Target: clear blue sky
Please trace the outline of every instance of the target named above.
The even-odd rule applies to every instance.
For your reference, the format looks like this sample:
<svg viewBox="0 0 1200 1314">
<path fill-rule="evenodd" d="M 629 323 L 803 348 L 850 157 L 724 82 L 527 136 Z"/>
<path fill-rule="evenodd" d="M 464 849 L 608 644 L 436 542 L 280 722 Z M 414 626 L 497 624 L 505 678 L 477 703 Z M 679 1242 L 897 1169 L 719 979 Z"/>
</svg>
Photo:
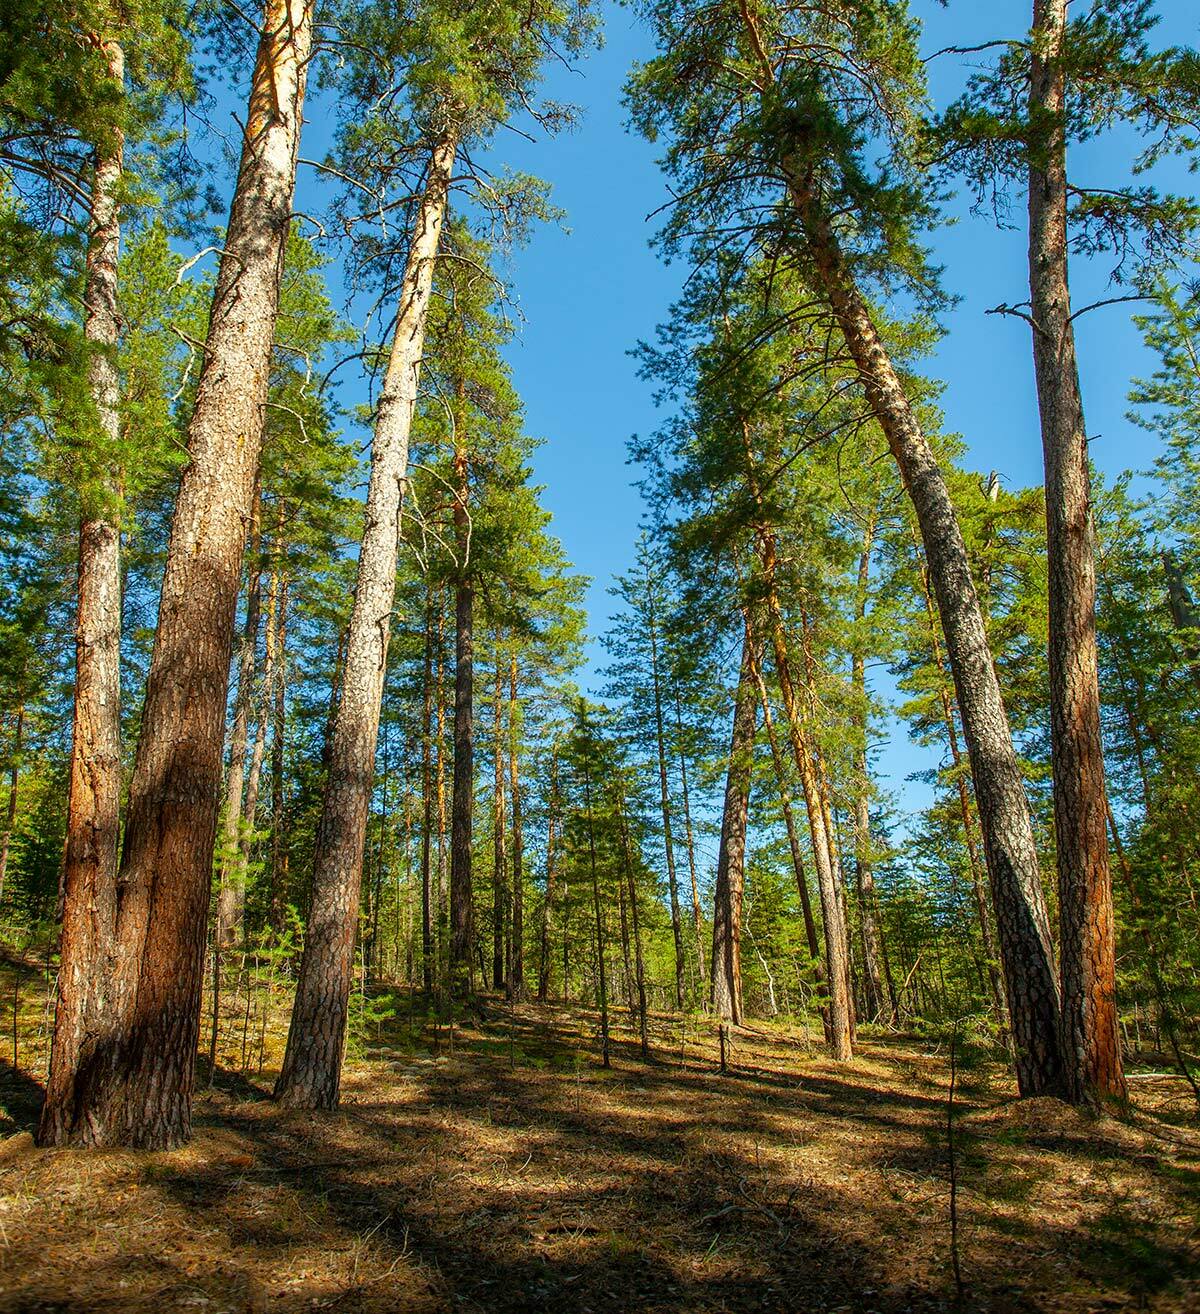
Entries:
<svg viewBox="0 0 1200 1314">
<path fill-rule="evenodd" d="M 591 623 L 590 671 L 602 660 L 596 640 L 604 631 L 612 603 L 606 592 L 613 575 L 629 567 L 642 511 L 624 455 L 628 436 L 651 429 L 661 419 L 627 352 L 664 318 L 686 271 L 663 266 L 648 246 L 655 223 L 647 218 L 668 197 L 652 146 L 625 131 L 620 90 L 633 63 L 652 54 L 647 35 L 627 8 L 606 4 L 605 45 L 571 72 L 555 65 L 548 76 L 546 94 L 581 106 L 580 126 L 556 139 L 528 143 L 516 134 L 502 134 L 492 159 L 550 180 L 555 202 L 567 212 L 566 231 L 545 227 L 513 261 L 513 292 L 526 322 L 510 352 L 516 384 L 526 404 L 529 431 L 546 440 L 536 459 L 536 473 L 567 555 L 593 582 L 588 601 Z M 944 379 L 947 425 L 965 436 L 971 464 L 981 470 L 997 469 L 1014 486 L 1040 482 L 1041 461 L 1027 326 L 1018 321 L 983 314 L 998 302 L 1020 302 L 1027 296 L 1022 212 L 1014 212 L 1015 231 L 1003 232 L 957 203 L 958 224 L 934 234 L 935 258 L 945 265 L 944 286 L 960 298 L 930 371 Z M 1150 367 L 1126 306 L 1087 315 L 1078 325 L 1088 421 L 1096 461 L 1107 472 L 1149 465 L 1148 438 L 1124 418 L 1129 380 Z M 1029 22 L 1029 0 L 958 1 L 945 8 L 931 0 L 914 0 L 914 11 L 926 21 L 925 51 L 1023 33 Z M 902 729 L 892 726 L 878 765 L 893 785 L 929 761 L 907 742 Z M 1200 25 L 1192 5 L 1164 0 L 1163 40 L 1197 45 Z M 1125 176 L 1126 163 L 1089 148 L 1073 161 L 1082 178 L 1098 184 Z M 949 56 L 930 67 L 935 98 L 945 104 L 962 84 L 967 72 L 960 57 Z M 1075 267 L 1073 277 L 1077 305 L 1106 294 L 1107 269 Z M 302 154 L 320 156 L 329 119 L 313 97 Z M 302 169 L 297 208 L 318 210 L 312 171 Z M 919 807 L 923 791 L 907 788 L 905 805 Z M 1177 168 L 1170 183 L 1185 188 L 1193 181 Z"/>
</svg>

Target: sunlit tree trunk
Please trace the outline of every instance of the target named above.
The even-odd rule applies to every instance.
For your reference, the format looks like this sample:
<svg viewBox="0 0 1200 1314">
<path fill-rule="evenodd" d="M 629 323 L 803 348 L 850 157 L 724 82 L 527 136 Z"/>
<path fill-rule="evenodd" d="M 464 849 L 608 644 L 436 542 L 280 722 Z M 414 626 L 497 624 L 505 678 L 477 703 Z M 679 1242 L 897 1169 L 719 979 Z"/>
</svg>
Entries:
<svg viewBox="0 0 1200 1314">
<path fill-rule="evenodd" d="M 1066 1094 L 1074 1103 L 1126 1097 L 1116 1005 L 1115 943 L 1097 657 L 1095 551 L 1087 445 L 1068 282 L 1068 185 L 1066 167 L 1067 86 L 1064 65 L 1067 0 L 1035 0 L 1030 80 L 1029 261 L 1034 360 L 1044 449 L 1049 593 L 1049 657 L 1052 765 L 1059 896 L 1061 967 L 1061 1036 Z"/>
<path fill-rule="evenodd" d="M 546 885 L 541 924 L 537 999 L 540 1004 L 546 1002 L 549 993 L 551 956 L 550 941 L 552 913 L 556 891 L 556 882 L 558 855 L 556 830 L 558 819 L 559 798 L 558 789 L 558 756 L 556 747 L 552 750 L 550 772 L 550 789 L 547 814 Z"/>
<path fill-rule="evenodd" d="M 312 0 L 267 0 L 256 60 L 239 171 L 215 289 L 206 348 L 188 435 L 189 461 L 183 473 L 175 507 L 124 837 L 112 991 L 102 1016 L 52 1085 L 43 1126 L 44 1141 L 165 1148 L 188 1139 L 213 855 L 221 791 L 225 709 L 240 574 L 259 460 L 284 253 L 290 225 L 303 96 L 312 36 Z"/>
<path fill-rule="evenodd" d="M 376 414 L 370 476 L 342 690 L 315 848 L 311 903 L 285 1057 L 275 1093 L 279 1101 L 299 1108 L 333 1108 L 337 1102 L 352 974 L 367 817 L 372 786 L 395 587 L 401 499 L 407 475 L 410 434 L 417 398 L 428 306 L 456 150 L 456 136 L 448 131 L 431 151 L 424 192 L 415 217 L 388 366 Z"/>
<path fill-rule="evenodd" d="M 119 479 L 116 468 L 120 438 L 119 309 L 120 188 L 125 140 L 120 130 L 95 157 L 92 183 L 84 287 L 84 331 L 88 346 L 87 385 L 98 423 L 98 467 L 81 490 L 76 619 L 76 667 L 63 874 L 63 918 L 54 1038 L 40 1138 L 43 1144 L 61 1144 L 72 1139 L 74 1088 L 87 1036 L 101 1025 L 110 1005 L 111 959 L 117 916 L 117 878 L 121 772 L 120 687 L 121 588 Z M 120 44 L 110 40 L 102 45 L 111 81 L 124 95 L 124 53 Z M 2 890 L 12 826 L 11 819 L 4 836 L 0 882 Z"/>
</svg>

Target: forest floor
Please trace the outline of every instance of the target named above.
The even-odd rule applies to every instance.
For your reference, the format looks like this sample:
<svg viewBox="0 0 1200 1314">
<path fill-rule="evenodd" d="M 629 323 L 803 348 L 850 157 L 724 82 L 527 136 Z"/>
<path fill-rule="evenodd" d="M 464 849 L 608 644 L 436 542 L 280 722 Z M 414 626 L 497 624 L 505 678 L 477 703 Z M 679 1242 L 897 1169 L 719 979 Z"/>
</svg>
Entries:
<svg viewBox="0 0 1200 1314">
<path fill-rule="evenodd" d="M 1179 1311 L 1200 1309 L 1200 1121 L 1183 1082 L 1136 1069 L 1129 1117 L 1089 1119 L 1051 1100 L 1018 1103 L 1003 1068 L 966 1050 L 953 1111 L 961 1297 L 953 1279 L 948 1111 L 949 1065 L 945 1047 L 909 1037 L 865 1038 L 853 1064 L 832 1065 L 801 1031 L 763 1022 L 735 1033 L 728 1073 L 718 1070 L 716 1033 L 706 1019 L 654 1018 L 652 1063 L 643 1063 L 623 1009 L 610 1071 L 597 1064 L 596 1017 L 585 1010 L 484 1001 L 484 1016 L 454 1030 L 425 1024 L 418 1002 L 397 994 L 397 1015 L 367 1023 L 372 1038 L 347 1061 L 342 1109 L 320 1117 L 281 1110 L 267 1098 L 287 1019 L 282 994 L 266 1018 L 260 1000 L 227 999 L 214 1085 L 197 1093 L 194 1141 L 172 1153 L 39 1151 L 32 1146 L 48 1028 L 44 976 L 29 962 L 0 966 L 0 1172 L 0 1311 L 414 1311 L 738 1311 Z M 18 1001 L 18 1070 L 12 1065 L 12 999 Z"/>
</svg>

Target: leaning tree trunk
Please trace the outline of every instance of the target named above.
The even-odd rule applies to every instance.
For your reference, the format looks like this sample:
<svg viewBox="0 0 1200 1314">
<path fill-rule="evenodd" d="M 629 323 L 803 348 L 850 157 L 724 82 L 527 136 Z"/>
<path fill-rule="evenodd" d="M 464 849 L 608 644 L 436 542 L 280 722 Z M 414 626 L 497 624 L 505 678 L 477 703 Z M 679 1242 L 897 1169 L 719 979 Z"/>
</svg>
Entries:
<svg viewBox="0 0 1200 1314">
<path fill-rule="evenodd" d="M 367 819 L 371 794 L 394 595 L 402 491 L 407 475 L 410 433 L 417 397 L 428 305 L 456 149 L 456 135 L 447 131 L 431 152 L 424 194 L 415 219 L 390 356 L 376 417 L 370 477 L 341 696 L 334 732 L 330 766 L 316 838 L 310 911 L 284 1061 L 275 1090 L 276 1099 L 295 1107 L 331 1109 L 337 1105 L 351 983 Z"/>
<path fill-rule="evenodd" d="M 166 1148 L 189 1138 L 212 862 L 221 789 L 225 710 L 240 573 L 259 459 L 284 255 L 291 218 L 302 103 L 312 37 L 312 0 L 267 0 L 254 72 L 239 172 L 212 304 L 208 339 L 189 430 L 189 455 L 176 502 L 125 830 L 111 995 L 101 1025 L 89 1031 L 71 1072 L 62 1074 L 48 1103 L 46 1141 Z"/>
<path fill-rule="evenodd" d="M 752 631 L 747 617 L 745 625 L 738 681 L 735 694 L 734 712 L 714 894 L 711 1002 L 717 1016 L 738 1026 L 742 1019 L 742 996 L 740 942 L 748 814 L 751 788 L 757 704 L 753 674 L 754 656 Z"/>
<path fill-rule="evenodd" d="M 1016 1074 L 1022 1095 L 1054 1093 L 1062 1088 L 1057 984 L 1050 931 L 1026 793 L 956 512 L 943 476 L 904 391 L 904 385 L 877 330 L 869 308 L 845 262 L 830 219 L 818 199 L 817 185 L 810 166 L 794 156 L 785 159 L 789 187 L 812 257 L 815 276 L 834 313 L 873 412 L 885 434 L 917 516 L 948 651 L 969 752 L 999 932 L 1016 1047 Z"/>
<path fill-rule="evenodd" d="M 450 867 L 451 960 L 456 989 L 461 992 L 469 978 L 469 966 L 473 933 L 472 834 L 474 806 L 474 584 L 468 559 L 470 528 L 468 507 L 469 489 L 469 467 L 466 449 L 461 447 L 455 453 L 456 490 L 453 514 L 459 574 L 455 586 L 455 660 Z"/>
<path fill-rule="evenodd" d="M 780 167 L 810 257 L 813 281 L 830 306 L 874 414 L 887 440 L 918 519 L 945 635 L 966 735 L 999 929 L 1016 1049 L 1016 1074 L 1022 1095 L 1053 1093 L 1063 1089 L 1058 990 L 1049 925 L 1027 800 L 961 530 L 946 483 L 838 240 L 833 219 L 821 195 L 820 162 L 798 135 L 778 141 Z M 738 10 L 762 75 L 761 97 L 767 106 L 778 96 L 774 69 L 747 0 L 739 0 Z"/>
<path fill-rule="evenodd" d="M 1049 658 L 1052 766 L 1060 914 L 1061 976 L 1061 1044 L 1066 1094 L 1075 1103 L 1126 1096 L 1116 1009 L 1115 934 L 1108 846 L 1095 613 L 1096 599 L 1095 556 L 1088 453 L 1068 285 L 1068 189 L 1066 167 L 1066 74 L 1063 66 L 1067 0 L 1035 0 L 1029 114 L 1036 135 L 1029 148 L 1029 263 L 1034 359 L 1044 452 L 1049 580 Z"/>
<path fill-rule="evenodd" d="M 92 182 L 84 292 L 84 331 L 89 347 L 88 390 L 97 415 L 99 460 L 93 486 L 80 489 L 85 511 L 80 525 L 77 587 L 76 670 L 63 875 L 63 918 L 54 1039 L 39 1141 L 60 1145 L 71 1139 L 76 1073 L 87 1036 L 97 1028 L 108 1008 L 112 942 L 116 927 L 118 846 L 121 777 L 120 676 L 121 594 L 119 491 L 113 480 L 120 436 L 120 413 L 118 269 L 120 240 L 119 188 L 123 169 L 124 135 L 117 131 L 107 149 L 97 152 Z M 124 92 L 124 53 L 117 41 L 102 43 L 110 79 Z"/>
</svg>

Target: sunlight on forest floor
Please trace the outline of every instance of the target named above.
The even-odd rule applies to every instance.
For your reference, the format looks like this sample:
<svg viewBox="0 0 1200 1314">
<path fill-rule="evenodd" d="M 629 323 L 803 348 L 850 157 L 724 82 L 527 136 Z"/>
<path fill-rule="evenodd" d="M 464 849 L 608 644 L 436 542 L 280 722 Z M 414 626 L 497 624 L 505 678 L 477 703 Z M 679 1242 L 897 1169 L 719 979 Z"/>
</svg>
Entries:
<svg viewBox="0 0 1200 1314">
<path fill-rule="evenodd" d="M 915 1038 L 865 1039 L 855 1063 L 839 1069 L 797 1032 L 762 1022 L 736 1034 L 729 1074 L 717 1071 L 715 1033 L 706 1021 L 655 1018 L 654 1063 L 642 1064 L 624 1010 L 610 1073 L 597 1065 L 596 1016 L 581 1010 L 485 1001 L 483 1020 L 436 1033 L 405 995 L 347 1069 L 342 1110 L 322 1117 L 280 1111 L 266 1097 L 283 1041 L 284 1008 L 267 1025 L 261 1076 L 218 1066 L 214 1088 L 197 1096 L 194 1142 L 182 1151 L 148 1154 L 35 1151 L 29 1138 L 41 1092 L 43 1001 L 28 968 L 17 1054 L 33 1075 L 12 1070 L 11 1002 L 21 978 L 10 965 L 0 968 L 4 1023 L 0 1052 L 0 1250 L 0 1311 L 660 1311 L 917 1311 L 953 1308 L 947 1137 L 948 1055 Z M 1200 1300 L 1200 1127 L 1177 1079 L 1135 1079 L 1131 1120 L 1089 1120 L 1050 1100 L 1016 1104 L 1005 1072 L 967 1052 L 956 1112 L 959 1236 L 965 1310 L 1194 1310 Z M 222 1033 L 222 1056 L 242 1047 Z"/>
</svg>

